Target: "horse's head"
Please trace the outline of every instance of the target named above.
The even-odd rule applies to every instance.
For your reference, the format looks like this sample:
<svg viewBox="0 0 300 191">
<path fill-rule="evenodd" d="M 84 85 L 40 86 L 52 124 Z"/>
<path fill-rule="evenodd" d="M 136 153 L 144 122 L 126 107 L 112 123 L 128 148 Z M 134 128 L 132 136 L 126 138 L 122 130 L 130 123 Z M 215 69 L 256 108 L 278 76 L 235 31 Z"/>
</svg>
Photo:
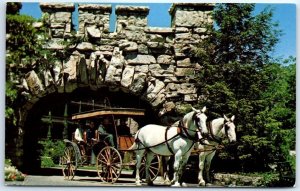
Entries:
<svg viewBox="0 0 300 191">
<path fill-rule="evenodd" d="M 225 118 L 224 125 L 224 129 L 225 133 L 229 140 L 229 142 L 235 142 L 236 140 L 236 132 L 235 127 L 236 129 L 234 122 L 233 122 L 235 118 L 234 114 L 230 119 L 228 118 L 224 115 L 224 120 Z"/>
<path fill-rule="evenodd" d="M 195 112 L 194 117 L 195 122 L 200 132 L 202 132 L 204 134 L 208 134 L 208 130 L 206 124 L 207 117 L 205 113 L 206 110 L 206 106 L 205 106 L 201 109 L 203 110 L 198 110 L 192 107 L 193 111 Z"/>
</svg>

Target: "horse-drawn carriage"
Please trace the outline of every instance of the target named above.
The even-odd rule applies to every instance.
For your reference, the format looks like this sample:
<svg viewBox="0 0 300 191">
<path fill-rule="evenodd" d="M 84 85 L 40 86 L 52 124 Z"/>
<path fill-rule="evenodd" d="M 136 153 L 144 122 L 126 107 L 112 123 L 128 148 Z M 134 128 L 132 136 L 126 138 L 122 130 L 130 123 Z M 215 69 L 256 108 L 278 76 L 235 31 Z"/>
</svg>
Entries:
<svg viewBox="0 0 300 191">
<path fill-rule="evenodd" d="M 86 145 L 85 148 L 86 154 L 84 157 L 81 151 L 83 149 L 74 138 L 71 140 L 65 139 L 66 146 L 64 152 L 64 154 L 61 158 L 60 163 L 62 168 L 62 172 L 65 179 L 72 180 L 76 174 L 76 170 L 81 169 L 87 169 L 83 167 L 95 169 L 101 181 L 109 183 L 113 183 L 117 181 L 121 174 L 123 169 L 133 169 L 131 172 L 135 173 L 135 156 L 132 152 L 127 150 L 134 144 L 134 137 L 126 135 L 119 135 L 115 122 L 124 117 L 143 117 L 145 113 L 144 109 L 128 108 L 103 108 L 99 109 L 93 110 L 73 114 L 71 119 L 79 123 L 88 120 L 98 120 L 105 117 L 109 117 L 113 123 L 111 127 L 116 141 L 115 147 L 110 145 L 99 136 L 98 141 Z M 157 154 L 156 156 L 151 162 L 150 168 L 151 174 L 151 179 L 154 180 L 159 173 L 160 166 L 159 157 Z M 141 177 L 145 177 L 145 159 L 143 159 L 142 168 L 139 173 Z M 89 161 L 94 154 L 96 159 L 96 163 L 92 165 Z"/>
<path fill-rule="evenodd" d="M 131 136 L 120 136 L 115 125 L 114 126 L 117 143 L 116 147 L 109 146 L 101 141 L 92 146 L 100 152 L 96 152 L 96 169 L 99 177 L 103 182 L 113 183 L 117 181 L 121 174 L 123 168 L 126 166 L 135 168 L 136 174 L 136 184 L 141 186 L 140 179 L 145 179 L 150 186 L 160 172 L 160 156 L 174 156 L 174 174 L 172 182 L 176 187 L 182 184 L 179 180 L 182 174 L 182 171 L 192 151 L 195 143 L 204 138 L 204 142 L 200 142 L 198 149 L 200 151 L 199 158 L 199 165 L 200 169 L 199 176 L 199 185 L 205 185 L 202 175 L 204 161 L 209 162 L 206 166 L 206 171 L 209 172 L 210 162 L 223 138 L 228 138 L 230 142 L 236 141 L 235 129 L 235 125 L 233 124 L 234 116 L 230 119 L 225 116 L 214 120 L 206 127 L 206 115 L 204 114 L 206 107 L 201 110 L 194 109 L 183 117 L 180 121 L 178 125 L 168 127 L 164 126 L 149 124 L 138 130 L 134 138 Z M 73 179 L 77 168 L 84 165 L 84 161 L 80 151 L 80 147 L 74 142 L 65 139 L 66 145 L 64 154 L 61 158 L 61 162 L 63 174 L 66 179 Z M 104 108 L 96 110 L 82 112 L 72 115 L 72 120 L 83 120 L 97 118 L 105 116 L 110 116 L 115 120 L 122 116 L 144 116 L 145 111 L 141 109 L 123 108 Z M 135 154 L 130 157 L 136 157 L 126 161 L 126 154 L 135 150 Z M 207 133 L 206 138 L 201 136 Z"/>
</svg>

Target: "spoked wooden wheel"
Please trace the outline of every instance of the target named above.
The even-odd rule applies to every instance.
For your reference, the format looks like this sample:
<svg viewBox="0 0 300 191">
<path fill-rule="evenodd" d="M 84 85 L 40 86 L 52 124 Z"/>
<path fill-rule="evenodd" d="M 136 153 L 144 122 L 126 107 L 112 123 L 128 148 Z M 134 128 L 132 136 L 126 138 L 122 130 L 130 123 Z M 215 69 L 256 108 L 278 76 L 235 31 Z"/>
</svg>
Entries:
<svg viewBox="0 0 300 191">
<path fill-rule="evenodd" d="M 108 146 L 104 147 L 99 153 L 97 157 L 97 162 L 96 164 L 98 175 L 103 182 L 113 183 L 116 182 L 119 177 L 121 173 L 122 167 L 122 159 L 120 153 L 115 148 Z"/>
<path fill-rule="evenodd" d="M 61 162 L 63 175 L 65 179 L 70 180 L 72 180 L 74 178 L 76 169 L 78 164 L 77 159 L 75 152 L 75 150 L 73 146 L 67 146 L 64 151 L 64 155 L 61 158 Z"/>
<path fill-rule="evenodd" d="M 151 181 L 154 181 L 158 175 L 159 173 L 160 165 L 159 158 L 160 160 L 159 155 L 154 155 L 154 157 L 151 162 L 150 165 L 149 170 Z M 143 156 L 140 169 L 140 177 L 143 182 L 145 182 L 146 178 L 146 173 L 145 169 L 146 165 L 146 158 L 147 157 Z"/>
</svg>

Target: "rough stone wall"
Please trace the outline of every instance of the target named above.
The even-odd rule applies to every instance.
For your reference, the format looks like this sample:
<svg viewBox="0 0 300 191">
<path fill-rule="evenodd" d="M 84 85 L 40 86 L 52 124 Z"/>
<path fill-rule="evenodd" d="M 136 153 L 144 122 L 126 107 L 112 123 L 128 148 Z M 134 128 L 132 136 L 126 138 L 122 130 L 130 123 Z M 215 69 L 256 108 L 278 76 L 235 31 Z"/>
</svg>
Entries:
<svg viewBox="0 0 300 191">
<path fill-rule="evenodd" d="M 173 112 L 177 113 L 185 109 L 184 104 L 194 104 L 198 99 L 197 91 L 193 74 L 202 69 L 201 63 L 196 63 L 191 55 L 191 51 L 206 35 L 205 24 L 212 24 L 212 20 L 209 14 L 213 8 L 214 4 L 203 4 L 181 3 L 173 4 L 169 11 L 172 19 L 172 27 L 166 28 L 148 27 L 147 20 L 149 8 L 140 6 L 116 6 L 117 19 L 115 32 L 109 32 L 109 21 L 112 10 L 111 5 L 91 4 L 79 4 L 78 8 L 79 16 L 79 29 L 76 34 L 72 34 L 72 12 L 76 9 L 73 3 L 40 3 L 43 16 L 49 27 L 50 41 L 45 47 L 57 51 L 63 51 L 65 46 L 62 42 L 67 41 L 74 35 L 83 40 L 75 46 L 70 58 L 61 62 L 57 61 L 53 68 L 43 69 L 46 71 L 29 71 L 20 81 L 20 92 L 26 96 L 27 102 L 23 107 L 18 109 L 20 115 L 18 124 L 21 129 L 26 121 L 28 112 L 39 99 L 55 92 L 71 92 L 80 87 L 89 87 L 94 90 L 104 87 L 109 87 L 110 91 L 121 91 L 138 96 L 152 105 L 153 109 L 160 115 Z M 22 148 L 16 146 L 19 153 L 15 159 L 22 165 L 21 157 L 23 153 Z M 173 115 L 164 115 L 167 120 L 162 120 L 165 124 L 174 122 L 169 120 Z M 23 143 L 22 132 L 18 137 L 19 146 Z M 41 23 L 35 25 L 40 28 Z"/>
<path fill-rule="evenodd" d="M 69 59 L 56 65 L 51 76 L 47 70 L 43 79 L 39 79 L 34 70 L 29 72 L 25 80 L 25 86 L 28 86 L 28 91 L 33 95 L 33 99 L 55 91 L 62 92 L 71 92 L 78 87 L 88 87 L 96 89 L 106 86 L 112 91 L 123 91 L 138 96 L 152 105 L 155 110 L 161 114 L 169 112 L 180 108 L 183 103 L 195 103 L 198 99 L 197 90 L 193 78 L 193 74 L 201 69 L 201 63 L 196 63 L 191 56 L 191 51 L 206 35 L 205 24 L 212 24 L 212 20 L 209 14 L 212 10 L 214 5 L 210 4 L 177 3 L 172 5 L 169 11 L 172 18 L 172 26 L 168 28 L 148 27 L 147 18 L 150 8 L 141 6 L 117 6 L 115 11 L 117 16 L 116 32 L 109 32 L 109 20 L 112 9 L 111 5 L 91 4 L 79 4 L 78 8 L 79 14 L 79 29 L 76 35 L 84 39 L 76 47 Z M 44 16 L 49 15 L 49 32 L 52 37 L 52 41 L 47 47 L 52 49 L 61 50 L 65 47 L 60 42 L 68 39 L 71 35 L 71 25 L 72 13 L 75 8 L 74 4 L 68 3 L 64 4 L 46 3 L 40 4 Z M 60 76 L 66 76 L 65 80 Z"/>
</svg>

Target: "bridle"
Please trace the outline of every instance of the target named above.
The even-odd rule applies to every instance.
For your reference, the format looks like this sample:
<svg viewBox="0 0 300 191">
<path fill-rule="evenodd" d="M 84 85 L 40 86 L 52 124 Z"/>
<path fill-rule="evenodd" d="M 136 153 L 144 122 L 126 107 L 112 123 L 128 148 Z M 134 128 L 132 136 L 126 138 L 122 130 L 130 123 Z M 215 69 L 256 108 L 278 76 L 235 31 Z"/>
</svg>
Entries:
<svg viewBox="0 0 300 191">
<path fill-rule="evenodd" d="M 226 137 L 228 138 L 228 132 L 229 128 L 230 128 L 228 124 L 230 122 L 226 122 L 225 124 L 224 122 L 223 129 L 224 127 Z"/>
<path fill-rule="evenodd" d="M 209 132 L 206 138 L 209 140 L 217 142 L 219 144 L 223 143 L 222 142 L 222 137 L 214 135 L 213 133 L 212 126 L 212 121 L 211 121 L 207 123 L 208 128 L 208 132 Z M 228 124 L 228 123 L 232 121 L 227 121 L 225 119 L 222 127 L 222 130 L 224 127 L 226 137 L 229 138 L 228 133 L 229 128 L 230 128 Z"/>
<path fill-rule="evenodd" d="M 181 135 L 181 136 L 189 139 L 195 142 L 198 140 L 198 136 L 197 134 L 199 131 L 202 135 L 201 128 L 199 125 L 199 121 L 201 120 L 197 117 L 198 112 L 194 112 L 193 117 L 192 115 L 192 119 L 195 123 L 197 128 L 197 130 L 193 130 L 189 129 L 186 127 L 185 126 L 183 122 L 183 120 L 182 118 L 179 122 L 179 124 L 177 128 L 177 133 Z M 188 132 L 189 131 L 196 132 L 195 136 L 191 136 Z"/>
</svg>

